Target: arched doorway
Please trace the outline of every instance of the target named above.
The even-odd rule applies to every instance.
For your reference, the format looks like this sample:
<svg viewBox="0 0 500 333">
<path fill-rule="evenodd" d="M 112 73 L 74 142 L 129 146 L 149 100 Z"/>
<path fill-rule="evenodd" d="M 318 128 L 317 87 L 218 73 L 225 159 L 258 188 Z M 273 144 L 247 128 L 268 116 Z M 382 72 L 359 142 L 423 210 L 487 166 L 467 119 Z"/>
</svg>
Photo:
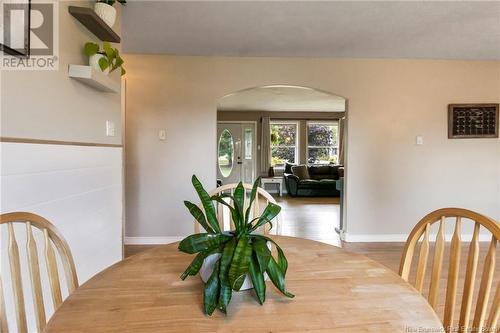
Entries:
<svg viewBox="0 0 500 333">
<path fill-rule="evenodd" d="M 241 181 L 249 183 L 258 177 L 263 177 L 263 186 L 279 199 L 288 215 L 287 220 L 297 222 L 284 227 L 283 232 L 289 235 L 325 241 L 331 243 L 338 243 L 338 234 L 342 235 L 344 228 L 344 205 L 340 203 L 345 169 L 347 101 L 344 97 L 309 87 L 279 84 L 254 87 L 232 92 L 219 99 L 217 106 L 217 180 L 224 184 Z M 320 219 L 328 220 L 335 219 L 335 223 L 323 223 Z M 301 224 L 300 219 L 311 220 L 308 225 Z M 300 175 L 300 169 L 308 171 Z"/>
</svg>

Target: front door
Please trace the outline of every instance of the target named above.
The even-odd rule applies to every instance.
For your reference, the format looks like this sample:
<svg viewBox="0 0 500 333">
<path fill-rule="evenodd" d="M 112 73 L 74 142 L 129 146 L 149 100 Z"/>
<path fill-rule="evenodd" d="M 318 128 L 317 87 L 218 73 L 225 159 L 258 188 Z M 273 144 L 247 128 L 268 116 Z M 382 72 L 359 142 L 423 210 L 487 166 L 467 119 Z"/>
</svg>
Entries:
<svg viewBox="0 0 500 333">
<path fill-rule="evenodd" d="M 223 184 L 237 183 L 241 181 L 251 184 L 255 178 L 255 123 L 231 123 L 219 122 L 217 133 L 217 145 L 218 149 L 217 156 L 217 177 L 221 180 Z"/>
</svg>

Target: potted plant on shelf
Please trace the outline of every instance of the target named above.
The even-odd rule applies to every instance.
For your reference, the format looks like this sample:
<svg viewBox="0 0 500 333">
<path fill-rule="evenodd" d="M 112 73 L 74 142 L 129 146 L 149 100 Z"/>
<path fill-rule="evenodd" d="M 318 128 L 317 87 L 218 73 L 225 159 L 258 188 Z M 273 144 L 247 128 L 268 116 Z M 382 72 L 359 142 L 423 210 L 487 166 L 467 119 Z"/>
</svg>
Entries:
<svg viewBox="0 0 500 333">
<path fill-rule="evenodd" d="M 118 49 L 111 47 L 110 42 L 103 42 L 102 51 L 97 43 L 87 42 L 85 45 L 84 50 L 85 54 L 89 57 L 89 65 L 96 70 L 101 71 L 106 75 L 115 70 L 119 68 L 121 69 L 121 75 L 124 75 L 126 72 L 123 66 L 124 62 L 119 53 Z"/>
<path fill-rule="evenodd" d="M 99 0 L 95 3 L 94 8 L 94 10 L 99 17 L 109 26 L 112 27 L 114 24 L 116 20 L 116 9 L 112 6 L 117 2 L 118 2 L 123 5 L 126 3 L 126 0 Z"/>
<path fill-rule="evenodd" d="M 250 218 L 252 204 L 257 196 L 257 190 L 260 185 L 260 178 L 254 182 L 247 207 L 245 211 L 245 190 L 241 181 L 236 188 L 233 195 L 221 194 L 210 197 L 198 179 L 193 174 L 192 183 L 200 199 L 205 213 L 196 205 L 188 201 L 184 201 L 185 205 L 196 220 L 207 232 L 190 235 L 181 241 L 178 247 L 180 251 L 190 254 L 198 254 L 180 277 L 183 281 L 187 276 L 194 276 L 199 272 L 203 265 L 209 265 L 211 270 L 208 278 L 205 282 L 203 304 L 205 313 L 211 315 L 217 307 L 221 312 L 226 313 L 233 291 L 240 291 L 245 281 L 250 279 L 259 303 L 264 304 L 266 291 L 265 276 L 267 274 L 278 290 L 288 297 L 295 297 L 285 289 L 285 279 L 288 263 L 283 251 L 271 238 L 255 233 L 257 229 L 269 223 L 272 229 L 271 220 L 279 214 L 281 207 L 270 202 L 259 217 Z M 227 233 L 220 229 L 213 201 L 228 207 L 234 223 L 235 229 Z M 273 255 L 267 243 L 275 244 L 277 251 L 277 260 Z M 229 198 L 232 205 L 225 201 Z"/>
</svg>

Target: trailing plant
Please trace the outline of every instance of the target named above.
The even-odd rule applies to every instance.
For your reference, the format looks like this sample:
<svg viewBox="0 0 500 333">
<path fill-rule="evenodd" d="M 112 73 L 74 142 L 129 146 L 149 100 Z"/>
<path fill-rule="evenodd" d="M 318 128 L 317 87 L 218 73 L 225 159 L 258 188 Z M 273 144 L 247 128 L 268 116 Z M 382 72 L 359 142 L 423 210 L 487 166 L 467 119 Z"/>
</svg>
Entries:
<svg viewBox="0 0 500 333">
<path fill-rule="evenodd" d="M 203 298 L 204 312 L 210 316 L 217 307 L 221 312 L 226 313 L 233 291 L 239 291 L 247 275 L 250 276 L 257 299 L 260 304 L 265 303 L 266 288 L 264 273 L 266 273 L 277 289 L 287 297 L 293 298 L 295 296 L 285 289 L 285 276 L 289 265 L 282 249 L 270 238 L 253 232 L 267 224 L 272 228 L 271 220 L 279 214 L 281 207 L 270 202 L 259 217 L 250 218 L 252 203 L 256 200 L 257 190 L 260 185 L 260 178 L 254 182 L 247 207 L 245 211 L 245 190 L 241 181 L 236 187 L 233 195 L 221 194 L 210 197 L 198 179 L 193 174 L 192 183 L 201 201 L 204 212 L 196 205 L 188 201 L 184 201 L 185 206 L 200 225 L 205 229 L 207 233 L 199 233 L 191 235 L 181 241 L 178 248 L 183 252 L 197 255 L 181 276 L 182 281 L 189 276 L 195 276 L 199 271 L 205 258 L 212 254 L 221 254 L 215 264 L 213 271 L 204 288 Z M 220 227 L 217 218 L 214 202 L 228 206 L 235 228 L 229 232 L 223 232 Z M 273 243 L 278 251 L 276 259 L 267 245 L 267 241 Z M 227 202 L 228 197 L 232 205 Z"/>
<path fill-rule="evenodd" d="M 112 6 L 117 2 L 123 5 L 127 4 L 126 3 L 126 0 L 97 0 L 98 3 L 104 3 L 109 5 Z"/>
<path fill-rule="evenodd" d="M 118 49 L 111 47 L 110 42 L 103 42 L 102 51 L 97 43 L 87 42 L 84 47 L 84 52 L 88 57 L 98 54 L 105 56 L 99 59 L 99 66 L 102 71 L 104 71 L 108 68 L 110 69 L 110 73 L 119 68 L 121 69 L 121 75 L 124 75 L 126 72 L 123 66 L 124 61 L 121 57 Z"/>
</svg>

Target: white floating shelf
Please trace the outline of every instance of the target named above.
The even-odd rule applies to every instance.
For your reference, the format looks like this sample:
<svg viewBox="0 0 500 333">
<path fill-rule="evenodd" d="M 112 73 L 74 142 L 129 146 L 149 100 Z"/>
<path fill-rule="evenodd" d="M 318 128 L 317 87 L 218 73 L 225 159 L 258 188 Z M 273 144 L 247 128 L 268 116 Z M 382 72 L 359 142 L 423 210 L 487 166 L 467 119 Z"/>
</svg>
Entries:
<svg viewBox="0 0 500 333">
<path fill-rule="evenodd" d="M 94 70 L 92 67 L 83 65 L 74 65 L 70 64 L 69 66 L 68 73 L 69 77 L 73 78 L 97 90 L 105 92 L 118 93 L 121 89 L 121 84 L 120 79 L 115 77 L 114 73 L 107 75 L 99 71 Z"/>
</svg>

